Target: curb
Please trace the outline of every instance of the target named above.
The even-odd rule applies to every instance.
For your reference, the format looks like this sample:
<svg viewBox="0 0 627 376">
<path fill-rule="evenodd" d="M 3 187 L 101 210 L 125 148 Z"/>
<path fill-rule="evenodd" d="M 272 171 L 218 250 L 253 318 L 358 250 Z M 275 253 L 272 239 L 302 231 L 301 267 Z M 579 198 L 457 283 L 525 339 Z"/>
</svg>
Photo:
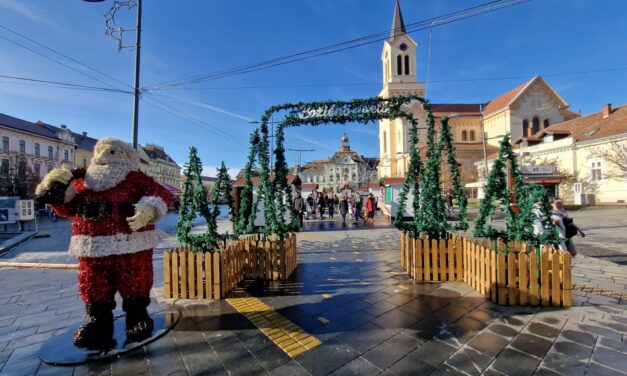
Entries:
<svg viewBox="0 0 627 376">
<path fill-rule="evenodd" d="M 29 231 L 18 235 L 1 243 L 0 244 L 0 257 L 14 248 L 36 236 L 38 233 L 35 231 Z"/>
<path fill-rule="evenodd" d="M 16 262 L 0 262 L 0 267 L 28 268 L 36 268 L 59 269 L 78 269 L 78 264 L 70 264 L 38 263 Z"/>
</svg>

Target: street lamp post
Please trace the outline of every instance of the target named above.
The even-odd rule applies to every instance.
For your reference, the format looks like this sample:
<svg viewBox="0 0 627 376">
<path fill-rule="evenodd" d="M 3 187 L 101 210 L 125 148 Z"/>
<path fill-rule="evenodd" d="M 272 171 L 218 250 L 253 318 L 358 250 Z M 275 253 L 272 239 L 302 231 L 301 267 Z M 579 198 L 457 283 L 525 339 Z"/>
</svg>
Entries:
<svg viewBox="0 0 627 376">
<path fill-rule="evenodd" d="M 142 13 L 142 0 L 134 0 L 137 6 L 136 36 L 135 49 L 135 66 L 134 89 L 133 123 L 132 140 L 133 148 L 138 149 L 138 118 L 139 106 L 140 90 L 139 86 L 140 82 L 141 35 Z M 106 0 L 84 0 L 82 1 L 95 3 L 96 2 L 103 2 Z M 121 6 L 115 1 L 112 11 L 115 9 L 117 10 L 116 6 Z M 125 6 L 132 7 L 132 1 L 125 4 Z M 120 39 L 119 49 L 125 48 L 127 47 L 122 46 Z M 120 28 L 120 34 L 123 32 Z M 111 15 L 112 19 L 113 15 Z"/>
</svg>

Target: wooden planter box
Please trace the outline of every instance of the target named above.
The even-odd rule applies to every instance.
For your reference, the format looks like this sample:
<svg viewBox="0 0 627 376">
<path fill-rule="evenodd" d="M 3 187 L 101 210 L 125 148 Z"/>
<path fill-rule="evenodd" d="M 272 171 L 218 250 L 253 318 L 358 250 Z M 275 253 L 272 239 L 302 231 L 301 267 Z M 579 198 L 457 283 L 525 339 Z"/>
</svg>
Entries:
<svg viewBox="0 0 627 376">
<path fill-rule="evenodd" d="M 415 239 L 408 233 L 401 233 L 401 264 L 413 279 L 420 281 L 463 281 L 495 303 L 503 305 L 562 306 L 572 306 L 571 283 L 571 255 L 567 252 L 561 252 L 551 248 L 543 248 L 538 254 L 534 251 L 528 252 L 525 244 L 514 243 L 509 246 L 510 252 L 504 253 L 504 244 L 499 244 L 496 251 L 492 250 L 487 242 L 480 242 L 475 240 L 453 236 L 449 239 L 436 240 L 423 238 Z"/>
<path fill-rule="evenodd" d="M 190 246 L 185 246 L 164 252 L 164 298 L 203 299 L 222 299 L 229 293 L 241 282 L 246 279 L 287 280 L 296 268 L 297 262 L 296 235 L 290 232 L 283 241 L 269 240 L 263 241 L 260 236 L 256 234 L 234 241 L 229 241 L 223 250 L 193 253 Z"/>
</svg>

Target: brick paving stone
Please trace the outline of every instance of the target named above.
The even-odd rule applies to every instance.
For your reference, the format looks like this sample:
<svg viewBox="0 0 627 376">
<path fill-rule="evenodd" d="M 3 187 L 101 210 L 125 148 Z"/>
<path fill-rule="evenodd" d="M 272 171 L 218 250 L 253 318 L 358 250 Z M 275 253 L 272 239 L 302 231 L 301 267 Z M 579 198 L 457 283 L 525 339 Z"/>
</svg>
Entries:
<svg viewBox="0 0 627 376">
<path fill-rule="evenodd" d="M 384 342 L 393 336 L 393 332 L 384 329 L 371 323 L 365 323 L 337 337 L 336 338 L 342 342 L 347 344 L 358 351 L 360 353 L 364 353 L 376 346 Z"/>
<path fill-rule="evenodd" d="M 472 338 L 466 345 L 488 356 L 492 357 L 496 357 L 501 350 L 506 347 L 509 341 L 504 338 L 496 335 L 486 331 L 482 331 Z"/>
<path fill-rule="evenodd" d="M 114 376 L 121 375 L 119 376 L 136 375 L 149 375 L 149 364 L 148 359 L 146 356 L 145 348 L 140 348 L 136 350 L 124 355 L 111 364 L 111 375 Z"/>
<path fill-rule="evenodd" d="M 325 375 L 341 367 L 359 356 L 359 353 L 351 347 L 335 339 L 333 339 L 299 356 L 295 359 L 303 368 L 314 376 L 321 375 Z"/>
<path fill-rule="evenodd" d="M 15 362 L 7 362 L 0 370 L 0 375 L 20 376 L 25 375 L 34 375 L 39 367 L 40 363 L 39 359 L 34 357 L 29 358 L 25 359 Z"/>
<path fill-rule="evenodd" d="M 604 337 L 600 337 L 598 342 L 597 345 L 599 346 L 608 348 L 617 351 L 625 353 L 627 353 L 627 336 L 623 336 L 623 341 L 620 341 Z"/>
<path fill-rule="evenodd" d="M 363 354 L 363 358 L 381 369 L 385 369 L 393 363 L 405 356 L 419 346 L 420 342 L 413 338 L 400 333 L 370 350 L 367 353 Z"/>
<path fill-rule="evenodd" d="M 253 353 L 252 354 L 262 366 L 265 370 L 270 371 L 292 360 L 290 357 L 278 347 L 274 345 L 272 345 Z"/>
<path fill-rule="evenodd" d="M 538 357 L 543 357 L 548 351 L 552 345 L 553 341 L 542 337 L 527 333 L 521 333 L 511 342 L 511 346 L 516 349 Z"/>
<path fill-rule="evenodd" d="M 43 363 L 42 362 L 37 370 L 36 376 L 74 376 L 74 369 L 67 367 L 59 367 L 53 366 Z"/>
<path fill-rule="evenodd" d="M 534 334 L 540 336 L 548 338 L 556 338 L 560 331 L 558 328 L 538 322 L 533 322 L 525 329 Z"/>
<path fill-rule="evenodd" d="M 311 375 L 297 362 L 293 360 L 271 371 L 269 375 L 276 376 L 304 376 Z"/>
<path fill-rule="evenodd" d="M 621 373 L 616 370 L 611 369 L 597 363 L 591 362 L 588 366 L 586 371 L 586 375 L 589 376 L 616 376 L 625 375 L 625 373 Z"/>
<path fill-rule="evenodd" d="M 425 375 L 430 374 L 434 369 L 435 371 L 435 366 L 414 355 L 411 354 L 404 357 L 395 363 L 390 367 L 386 370 L 386 374 L 400 376 L 421 375 Z"/>
<path fill-rule="evenodd" d="M 597 340 L 596 336 L 580 331 L 565 329 L 560 334 L 557 340 L 564 338 L 571 341 L 585 346 L 592 347 L 594 346 Z"/>
<path fill-rule="evenodd" d="M 346 364 L 330 374 L 332 376 L 351 376 L 355 375 L 366 376 L 371 376 L 377 375 L 381 373 L 381 369 L 366 360 L 362 357 L 359 357 Z"/>
<path fill-rule="evenodd" d="M 624 371 L 627 363 L 627 354 L 612 350 L 607 348 L 601 347 L 596 347 L 592 355 L 592 360 L 606 367 L 611 368 L 615 370 Z"/>
<path fill-rule="evenodd" d="M 579 360 L 567 355 L 561 353 L 555 352 L 551 352 L 543 358 L 542 362 L 542 366 L 546 368 L 550 369 L 560 374 L 572 376 L 585 375 L 587 363 Z"/>
<path fill-rule="evenodd" d="M 499 355 L 492 364 L 491 367 L 498 371 L 511 376 L 517 376 L 532 375 L 540 362 L 540 359 L 536 358 L 513 349 L 505 349 Z"/>
<path fill-rule="evenodd" d="M 469 347 L 463 347 L 450 357 L 445 364 L 470 375 L 478 375 L 492 362 L 492 358 Z"/>
<path fill-rule="evenodd" d="M 153 375 L 165 375 L 188 374 L 185 365 L 171 333 L 170 333 L 160 339 L 146 346 L 146 353 L 150 360 L 148 365 L 150 374 Z"/>
<path fill-rule="evenodd" d="M 456 348 L 438 340 L 433 339 L 426 342 L 413 351 L 410 355 L 414 358 L 421 359 L 425 362 L 430 364 L 435 367 L 440 365 L 454 353 L 458 350 Z"/>
</svg>

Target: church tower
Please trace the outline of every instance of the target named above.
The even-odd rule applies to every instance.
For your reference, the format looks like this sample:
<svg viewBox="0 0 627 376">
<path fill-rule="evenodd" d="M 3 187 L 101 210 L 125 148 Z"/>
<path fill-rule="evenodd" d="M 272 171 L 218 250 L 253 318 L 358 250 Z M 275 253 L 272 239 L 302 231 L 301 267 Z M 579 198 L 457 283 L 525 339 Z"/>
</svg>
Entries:
<svg viewBox="0 0 627 376">
<path fill-rule="evenodd" d="M 416 52 L 417 44 L 407 33 L 399 2 L 396 0 L 394 14 L 389 38 L 384 43 L 381 57 L 383 78 L 383 87 L 379 95 L 384 98 L 399 95 L 409 95 L 413 94 L 422 97 L 424 96 L 424 83 L 417 81 L 417 71 Z M 381 119 L 379 137 L 380 143 L 380 158 L 379 177 L 403 177 L 408 165 L 409 154 L 408 135 L 408 124 L 401 119 Z"/>
</svg>

